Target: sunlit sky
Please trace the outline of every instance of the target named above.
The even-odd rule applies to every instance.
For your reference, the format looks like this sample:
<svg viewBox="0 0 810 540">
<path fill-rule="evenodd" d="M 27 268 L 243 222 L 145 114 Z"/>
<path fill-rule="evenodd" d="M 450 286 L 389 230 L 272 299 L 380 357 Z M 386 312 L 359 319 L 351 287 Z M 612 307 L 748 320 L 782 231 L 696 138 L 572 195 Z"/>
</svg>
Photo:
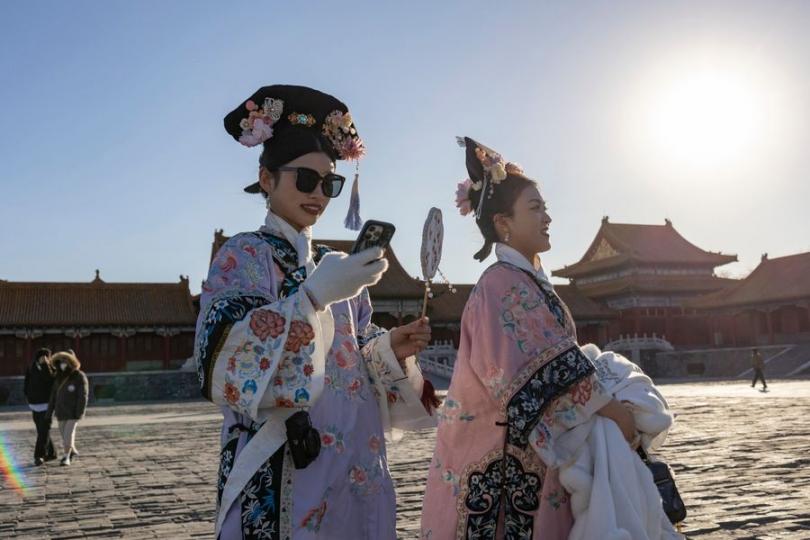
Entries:
<svg viewBox="0 0 810 540">
<path fill-rule="evenodd" d="M 542 258 L 550 270 L 580 260 L 606 214 L 613 222 L 662 224 L 667 217 L 687 239 L 707 250 L 738 254 L 740 262 L 719 269 L 734 276 L 747 275 L 766 251 L 772 257 L 810 250 L 810 61 L 810 2 L 541 2 L 535 1 L 345 2 L 37 1 L 0 2 L 0 279 L 20 281 L 90 281 L 98 267 L 104 280 L 120 282 L 176 282 L 180 274 L 189 275 L 195 292 L 206 272 L 214 228 L 230 234 L 259 227 L 264 217 L 263 201 L 240 190 L 256 176 L 258 152 L 235 143 L 222 129 L 222 116 L 262 85 L 280 83 L 311 85 L 347 102 L 370 152 L 361 167 L 362 217 L 394 221 L 398 229 L 392 245 L 408 271 L 417 276 L 422 224 L 431 205 L 443 209 L 446 233 L 442 270 L 455 283 L 475 282 L 485 267 L 471 258 L 482 242 L 472 219 L 459 216 L 454 207 L 455 184 L 466 176 L 463 151 L 455 144 L 455 135 L 469 135 L 496 149 L 539 181 L 552 215 L 552 250 Z M 341 226 L 348 203 L 348 189 L 315 227 L 315 237 L 349 239 L 356 235 Z M 351 176 L 352 166 L 340 163 L 338 171 Z"/>
</svg>

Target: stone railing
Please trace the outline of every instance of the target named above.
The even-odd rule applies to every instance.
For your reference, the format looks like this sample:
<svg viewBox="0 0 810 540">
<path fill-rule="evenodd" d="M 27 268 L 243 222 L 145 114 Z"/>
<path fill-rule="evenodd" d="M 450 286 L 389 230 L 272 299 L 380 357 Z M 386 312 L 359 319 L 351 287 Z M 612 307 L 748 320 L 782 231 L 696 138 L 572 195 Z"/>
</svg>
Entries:
<svg viewBox="0 0 810 540">
<path fill-rule="evenodd" d="M 449 379 L 452 377 L 453 370 L 457 355 L 457 352 L 453 345 L 452 341 L 438 341 L 433 345 L 429 346 L 419 354 L 418 359 L 421 369 L 425 372 Z"/>
<path fill-rule="evenodd" d="M 166 371 L 119 372 L 109 373 L 87 373 L 90 388 L 89 403 L 148 401 L 170 401 L 202 399 L 197 375 L 195 371 Z M 24 377 L 16 376 L 13 377 L 0 377 L 0 406 L 26 405 L 26 400 L 23 391 Z"/>
<path fill-rule="evenodd" d="M 665 336 L 658 336 L 654 332 L 650 337 L 646 333 L 640 336 L 637 334 L 631 335 L 620 335 L 618 339 L 611 342 L 605 345 L 604 350 L 619 351 L 644 350 L 669 351 L 673 351 L 674 347 L 665 338 Z"/>
</svg>

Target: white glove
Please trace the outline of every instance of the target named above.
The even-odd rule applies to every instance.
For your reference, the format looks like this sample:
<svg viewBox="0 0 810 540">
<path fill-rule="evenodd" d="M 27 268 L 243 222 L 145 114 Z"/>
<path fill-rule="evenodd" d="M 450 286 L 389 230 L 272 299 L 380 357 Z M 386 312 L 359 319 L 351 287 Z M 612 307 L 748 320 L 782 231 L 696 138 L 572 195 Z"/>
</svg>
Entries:
<svg viewBox="0 0 810 540">
<path fill-rule="evenodd" d="M 376 284 L 388 267 L 388 261 L 383 257 L 384 253 L 382 248 L 377 247 L 368 249 L 353 255 L 335 252 L 325 254 L 318 265 L 307 278 L 304 282 L 303 286 L 315 304 L 317 309 L 324 309 L 330 304 L 357 296 L 364 287 Z"/>
</svg>

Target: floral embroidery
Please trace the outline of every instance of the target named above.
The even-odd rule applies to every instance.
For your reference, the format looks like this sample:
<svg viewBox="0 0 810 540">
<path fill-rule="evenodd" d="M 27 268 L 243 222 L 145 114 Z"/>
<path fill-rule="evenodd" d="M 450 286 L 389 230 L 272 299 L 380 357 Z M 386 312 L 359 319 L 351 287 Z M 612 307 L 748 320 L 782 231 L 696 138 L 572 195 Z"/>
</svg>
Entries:
<svg viewBox="0 0 810 540">
<path fill-rule="evenodd" d="M 447 396 L 442 405 L 437 411 L 437 419 L 439 423 L 453 423 L 457 421 L 470 422 L 475 419 L 475 415 L 473 415 L 468 412 L 463 412 L 461 409 L 461 403 L 449 396 Z"/>
<path fill-rule="evenodd" d="M 224 254 L 223 259 L 219 265 L 220 269 L 224 272 L 229 272 L 233 270 L 237 267 L 237 259 L 231 254 Z"/>
<path fill-rule="evenodd" d="M 451 488 L 453 497 L 457 497 L 460 494 L 459 476 L 450 469 L 444 471 L 441 477 L 442 481 L 449 484 Z"/>
<path fill-rule="evenodd" d="M 332 425 L 324 429 L 321 434 L 321 442 L 323 447 L 328 448 L 333 448 L 339 454 L 345 450 L 344 435 L 336 426 Z"/>
<path fill-rule="evenodd" d="M 195 357 L 200 385 L 203 395 L 211 401 L 211 379 L 210 374 L 214 365 L 214 353 L 227 328 L 244 318 L 253 308 L 267 304 L 268 300 L 262 296 L 237 296 L 220 298 L 210 302 L 204 310 L 206 314 L 199 326 L 197 343 L 195 345 Z"/>
<path fill-rule="evenodd" d="M 275 373 L 274 384 L 270 389 L 276 399 L 280 399 L 285 403 L 289 402 L 301 404 L 306 404 L 310 398 L 310 385 L 314 369 L 311 358 L 315 348 L 314 334 L 310 325 L 295 317 L 290 324 L 290 331 L 286 336 L 284 350 Z M 277 384 L 280 378 L 282 384 Z M 295 326 L 295 333 L 292 332 Z"/>
<path fill-rule="evenodd" d="M 539 507 L 538 495 L 541 489 L 541 478 L 536 474 L 525 471 L 519 459 L 507 453 L 505 458 L 496 458 L 488 464 L 485 470 L 471 472 L 468 477 L 463 501 L 466 517 L 459 525 L 465 527 L 465 538 L 495 538 L 500 505 L 504 504 L 504 519 L 505 531 L 504 538 L 508 539 L 531 538 L 533 530 L 533 514 Z"/>
<path fill-rule="evenodd" d="M 353 328 L 351 324 L 347 324 L 342 315 L 336 325 L 336 340 L 333 346 L 331 357 L 334 361 L 328 361 L 326 367 L 326 375 L 324 379 L 324 385 L 350 400 L 366 401 L 369 397 L 368 385 L 363 383 L 367 376 L 365 372 L 365 363 L 359 361 L 361 357 L 358 350 Z"/>
<path fill-rule="evenodd" d="M 266 309 L 256 309 L 251 314 L 250 327 L 254 334 L 261 340 L 265 340 L 269 337 L 275 339 L 284 332 L 286 321 L 284 317 L 274 311 Z"/>
<path fill-rule="evenodd" d="M 380 456 L 373 455 L 371 461 L 365 465 L 359 464 L 353 465 L 349 471 L 350 491 L 356 495 L 363 496 L 376 495 L 382 490 L 383 469 Z"/>
<path fill-rule="evenodd" d="M 312 326 L 305 322 L 297 320 L 292 321 L 285 346 L 285 350 L 298 353 L 301 348 L 309 344 L 314 338 L 314 332 Z"/>
<path fill-rule="evenodd" d="M 238 401 L 240 397 L 240 393 L 238 389 L 234 385 L 227 381 L 224 386 L 224 396 L 225 400 L 234 405 Z"/>
<path fill-rule="evenodd" d="M 557 489 L 550 493 L 546 498 L 550 505 L 556 510 L 560 509 L 561 506 L 567 504 L 569 499 L 567 493 L 561 489 Z"/>
<path fill-rule="evenodd" d="M 366 470 L 362 467 L 356 464 L 350 471 L 350 480 L 353 484 L 362 485 L 366 483 L 367 477 Z"/>
<path fill-rule="evenodd" d="M 269 359 L 267 358 L 262 358 L 260 361 L 260 370 L 265 371 L 269 368 L 270 364 Z"/>
<path fill-rule="evenodd" d="M 508 336 L 512 337 L 521 351 L 531 356 L 536 355 L 539 351 L 540 345 L 535 341 L 535 337 L 543 334 L 537 317 L 531 316 L 530 312 L 538 308 L 541 304 L 537 294 L 533 294 L 524 283 L 518 283 L 509 290 L 501 300 L 503 310 L 501 314 L 502 325 Z"/>
<path fill-rule="evenodd" d="M 503 395 L 507 388 L 507 385 L 504 376 L 504 370 L 498 367 L 490 366 L 487 371 L 486 375 L 482 381 L 485 386 L 493 395 L 494 399 L 499 400 Z"/>
<path fill-rule="evenodd" d="M 283 100 L 268 97 L 265 99 L 261 109 L 250 99 L 244 104 L 248 112 L 248 116 L 242 119 L 240 123 L 242 133 L 238 140 L 242 144 L 248 147 L 252 147 L 262 143 L 274 136 L 272 126 L 280 119 L 283 108 Z"/>
<path fill-rule="evenodd" d="M 241 496 L 241 508 L 242 536 L 248 540 L 257 540 L 261 538 L 276 538 L 286 516 L 283 512 L 279 512 L 280 499 L 279 495 L 282 487 L 282 463 L 284 456 L 285 446 L 274 453 L 253 475 L 243 490 Z M 254 433 L 251 428 L 249 434 Z"/>
<path fill-rule="evenodd" d="M 323 500 L 320 505 L 309 510 L 305 515 L 301 523 L 301 527 L 303 527 L 310 531 L 319 532 L 321 524 L 327 510 L 327 504 L 326 500 Z"/>
<path fill-rule="evenodd" d="M 368 447 L 370 451 L 374 454 L 379 454 L 381 447 L 381 442 L 380 438 L 376 435 L 370 435 L 368 442 Z"/>
<path fill-rule="evenodd" d="M 593 373 L 594 367 L 577 346 L 572 346 L 539 368 L 511 398 L 507 406 L 508 428 L 508 443 L 523 449 L 527 446 L 529 434 L 538 423 L 550 404 L 577 382 Z"/>
<path fill-rule="evenodd" d="M 575 405 L 585 405 L 590 399 L 593 388 L 591 378 L 589 377 L 582 380 L 571 389 L 571 399 Z"/>
</svg>

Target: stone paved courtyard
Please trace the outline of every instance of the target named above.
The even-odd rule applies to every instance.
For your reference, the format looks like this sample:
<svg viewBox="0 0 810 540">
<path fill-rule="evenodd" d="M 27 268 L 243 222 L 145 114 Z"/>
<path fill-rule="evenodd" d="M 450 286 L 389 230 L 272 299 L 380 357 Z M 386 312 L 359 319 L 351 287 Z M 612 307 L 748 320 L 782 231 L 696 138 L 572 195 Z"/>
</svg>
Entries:
<svg viewBox="0 0 810 540">
<path fill-rule="evenodd" d="M 0 495 L 0 538 L 212 538 L 214 499 L 214 482 L 218 439 L 219 415 L 211 405 L 201 402 L 166 404 L 103 406 L 92 407 L 78 429 L 77 446 L 81 454 L 71 467 L 60 467 L 57 461 L 35 469 L 30 463 L 35 435 L 28 411 L 0 412 L 0 428 L 9 453 L 18 460 L 26 486 L 24 494 L 12 489 L 8 478 L 4 478 Z M 779 539 L 810 539 L 810 381 L 771 382 L 771 392 L 764 393 L 741 382 L 662 385 L 662 389 L 679 419 L 661 456 L 672 464 L 690 514 L 684 531 L 692 538 Z M 425 473 L 432 451 L 434 431 L 411 434 L 389 449 L 389 459 L 398 490 L 398 527 L 400 539 L 417 538 Z"/>
</svg>

